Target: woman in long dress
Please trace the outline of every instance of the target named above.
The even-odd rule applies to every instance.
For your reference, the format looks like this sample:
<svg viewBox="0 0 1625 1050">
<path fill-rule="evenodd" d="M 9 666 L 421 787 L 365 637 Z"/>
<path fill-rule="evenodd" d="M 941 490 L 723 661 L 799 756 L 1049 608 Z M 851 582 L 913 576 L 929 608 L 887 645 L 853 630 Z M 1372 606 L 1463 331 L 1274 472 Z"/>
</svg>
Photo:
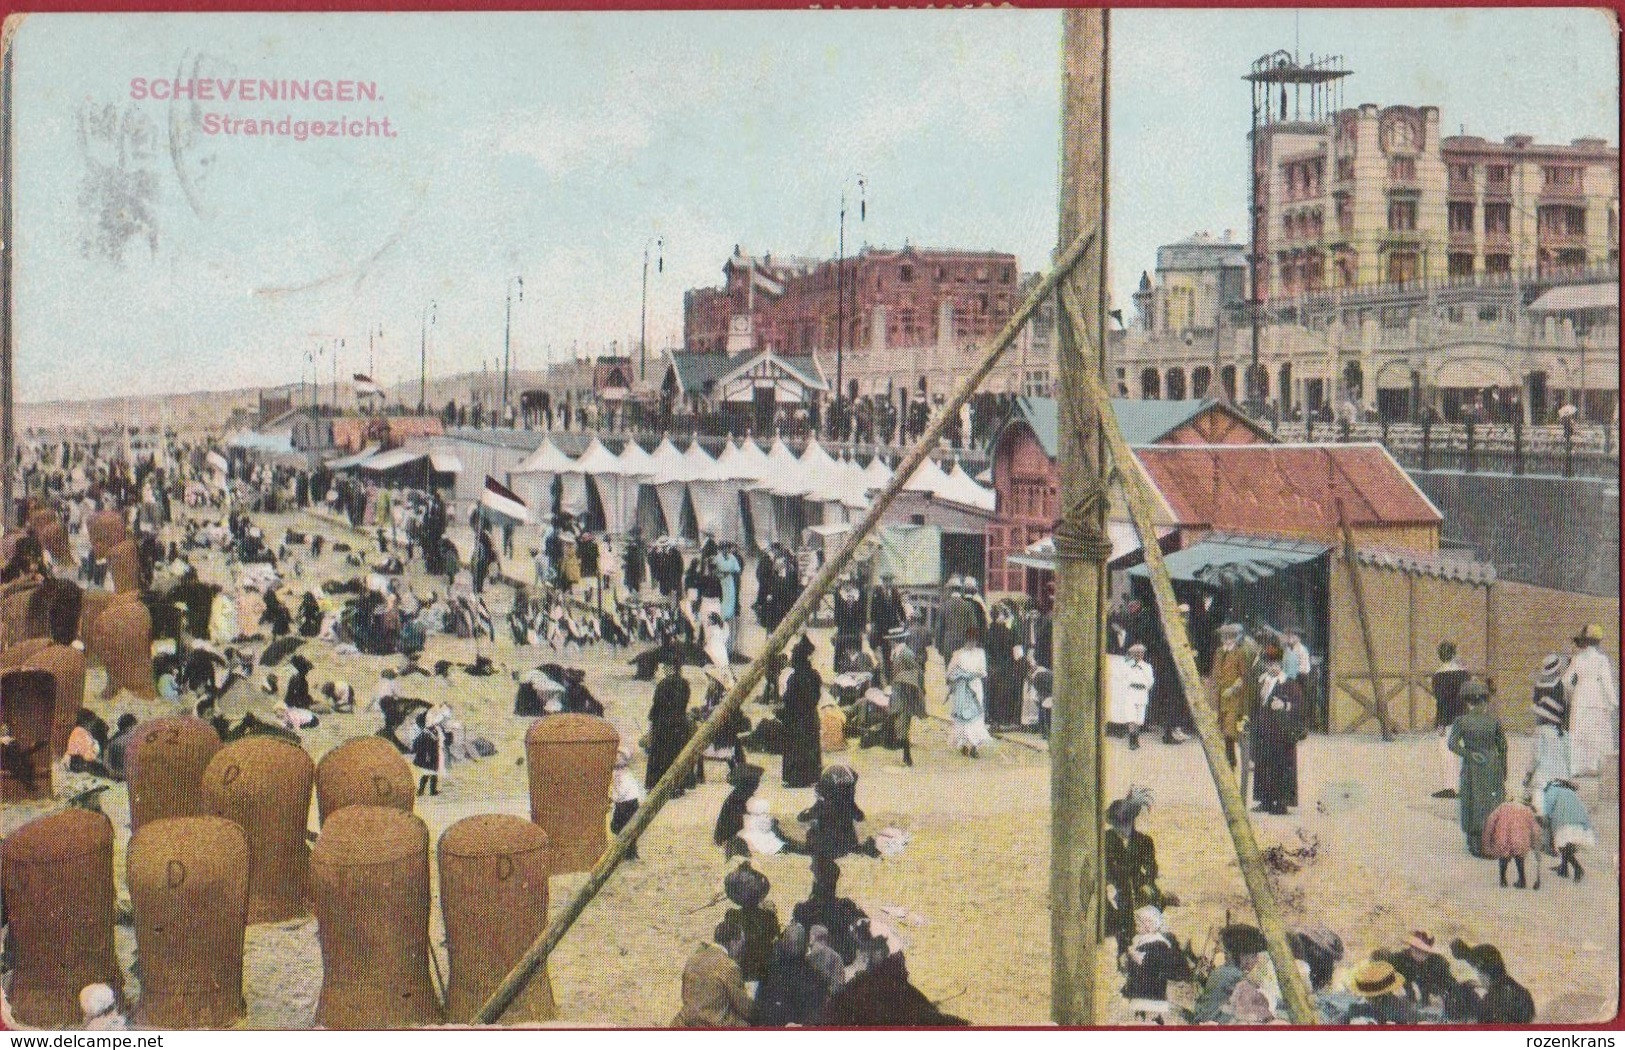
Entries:
<svg viewBox="0 0 1625 1050">
<path fill-rule="evenodd" d="M 790 673 L 783 694 L 783 721 L 785 732 L 782 776 L 785 787 L 800 788 L 814 786 L 822 771 L 821 732 L 818 707 L 822 692 L 822 679 L 811 664 L 813 644 L 804 636 L 792 652 Z"/>
<path fill-rule="evenodd" d="M 1462 758 L 1458 792 L 1460 820 L 1470 853 L 1478 858 L 1484 856 L 1482 841 L 1483 830 L 1489 815 L 1505 798 L 1507 743 L 1503 728 L 1496 716 L 1488 710 L 1488 691 L 1482 682 L 1470 681 L 1463 687 L 1461 695 L 1469 707 L 1453 724 L 1448 742 L 1450 750 Z"/>
<path fill-rule="evenodd" d="M 1021 678 L 1017 670 L 1015 652 L 1018 640 L 1013 609 L 1006 603 L 1000 603 L 997 615 L 988 630 L 986 650 L 989 670 L 986 688 L 987 700 L 987 719 L 992 727 L 1003 729 L 1019 724 L 1020 706 Z"/>
<path fill-rule="evenodd" d="M 670 671 L 656 686 L 649 717 L 650 729 L 645 782 L 648 789 L 653 789 L 688 741 L 691 727 L 688 717 L 690 688 L 682 673 L 682 659 L 677 647 L 671 647 L 664 656 Z M 680 787 L 673 797 L 682 793 L 685 787 Z"/>
<path fill-rule="evenodd" d="M 1303 735 L 1303 696 L 1298 682 L 1285 676 L 1283 668 L 1283 650 L 1272 643 L 1263 650 L 1265 669 L 1259 680 L 1259 699 L 1252 723 L 1254 762 L 1253 779 L 1254 797 L 1265 812 L 1281 816 L 1298 804 L 1297 746 Z"/>
<path fill-rule="evenodd" d="M 985 688 L 988 666 L 987 656 L 981 645 L 981 632 L 978 624 L 967 624 L 963 644 L 951 655 L 946 672 L 950 713 L 953 721 L 953 742 L 964 756 L 974 758 L 979 757 L 979 748 L 991 739 L 986 723 Z"/>
</svg>

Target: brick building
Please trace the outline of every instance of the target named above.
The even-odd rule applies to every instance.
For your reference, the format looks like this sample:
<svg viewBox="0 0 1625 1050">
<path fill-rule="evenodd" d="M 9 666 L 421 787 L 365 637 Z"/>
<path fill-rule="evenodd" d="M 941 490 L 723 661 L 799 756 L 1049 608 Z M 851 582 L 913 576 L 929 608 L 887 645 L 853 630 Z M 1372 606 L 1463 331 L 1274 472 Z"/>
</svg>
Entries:
<svg viewBox="0 0 1625 1050">
<path fill-rule="evenodd" d="M 900 251 L 865 247 L 844 262 L 770 255 L 750 256 L 737 247 L 723 267 L 724 283 L 719 287 L 689 290 L 685 295 L 684 346 L 690 352 L 724 352 L 734 356 L 769 351 L 784 359 L 815 355 L 826 378 L 835 381 L 838 334 L 847 397 L 882 394 L 907 386 L 918 395 L 922 381 L 928 394 L 946 393 L 974 358 L 974 349 L 999 331 L 1019 304 L 1025 288 L 1016 257 L 1010 253 L 904 247 Z M 1022 354 L 1017 354 L 988 389 L 1021 390 Z"/>
</svg>

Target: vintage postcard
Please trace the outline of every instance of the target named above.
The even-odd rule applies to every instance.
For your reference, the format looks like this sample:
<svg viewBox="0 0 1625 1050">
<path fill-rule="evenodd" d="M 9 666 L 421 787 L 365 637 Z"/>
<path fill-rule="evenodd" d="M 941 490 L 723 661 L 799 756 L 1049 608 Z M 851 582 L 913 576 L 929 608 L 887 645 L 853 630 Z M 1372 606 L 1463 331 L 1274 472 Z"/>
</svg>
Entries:
<svg viewBox="0 0 1625 1050">
<path fill-rule="evenodd" d="M 1015 1026 L 1609 1025 L 1619 1011 L 1619 31 L 1611 11 L 1550 8 L 18 14 L 5 23 L 0 170 L 0 989 L 6 1027 L 54 1030 Z"/>
</svg>

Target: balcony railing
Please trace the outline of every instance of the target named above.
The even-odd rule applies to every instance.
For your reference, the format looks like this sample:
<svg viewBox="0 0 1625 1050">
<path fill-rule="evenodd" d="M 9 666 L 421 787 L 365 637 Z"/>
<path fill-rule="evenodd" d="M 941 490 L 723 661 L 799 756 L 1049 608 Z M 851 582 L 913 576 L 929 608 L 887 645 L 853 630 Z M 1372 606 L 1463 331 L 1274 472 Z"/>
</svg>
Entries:
<svg viewBox="0 0 1625 1050">
<path fill-rule="evenodd" d="M 1541 248 L 1585 248 L 1587 238 L 1585 233 L 1547 228 L 1539 231 L 1538 238 Z"/>
</svg>

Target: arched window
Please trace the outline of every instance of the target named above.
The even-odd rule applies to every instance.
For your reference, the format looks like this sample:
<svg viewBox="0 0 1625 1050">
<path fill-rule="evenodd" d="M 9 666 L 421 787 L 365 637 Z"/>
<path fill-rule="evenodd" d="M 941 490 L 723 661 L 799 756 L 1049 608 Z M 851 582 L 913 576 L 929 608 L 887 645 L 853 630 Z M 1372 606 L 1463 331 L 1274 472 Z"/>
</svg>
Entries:
<svg viewBox="0 0 1625 1050">
<path fill-rule="evenodd" d="M 1195 398 L 1203 398 L 1209 395 L 1209 391 L 1212 381 L 1212 372 L 1207 366 L 1199 366 L 1193 369 L 1191 377 L 1191 396 Z"/>
<path fill-rule="evenodd" d="M 1156 369 L 1148 367 L 1142 371 L 1141 380 L 1141 397 L 1148 400 L 1160 398 L 1161 392 L 1160 376 Z"/>
<path fill-rule="evenodd" d="M 1220 382 L 1226 398 L 1232 402 L 1236 400 L 1236 385 L 1237 377 L 1235 365 L 1226 365 L 1221 368 L 1220 375 Z"/>
<path fill-rule="evenodd" d="M 1280 407 L 1283 413 L 1290 412 L 1292 405 L 1292 371 L 1290 363 L 1283 363 L 1279 369 L 1278 395 L 1280 402 Z"/>
<path fill-rule="evenodd" d="M 1165 381 L 1166 396 L 1170 400 L 1183 400 L 1186 396 L 1186 383 L 1183 368 L 1173 367 L 1168 370 Z"/>
</svg>

